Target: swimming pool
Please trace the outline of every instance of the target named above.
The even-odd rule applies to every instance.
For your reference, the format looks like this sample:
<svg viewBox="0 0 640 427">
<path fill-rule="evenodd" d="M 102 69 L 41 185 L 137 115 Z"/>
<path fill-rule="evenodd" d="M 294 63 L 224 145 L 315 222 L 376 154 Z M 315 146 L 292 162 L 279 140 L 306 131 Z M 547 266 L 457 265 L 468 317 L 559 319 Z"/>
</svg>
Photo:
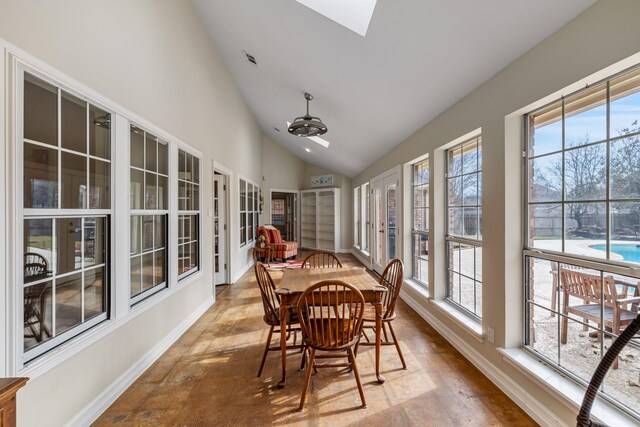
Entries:
<svg viewBox="0 0 640 427">
<path fill-rule="evenodd" d="M 625 261 L 640 262 L 640 245 L 634 244 L 611 244 L 611 252 L 622 256 Z M 591 245 L 588 247 L 599 250 L 606 251 L 606 244 L 597 244 L 595 245 Z"/>
</svg>

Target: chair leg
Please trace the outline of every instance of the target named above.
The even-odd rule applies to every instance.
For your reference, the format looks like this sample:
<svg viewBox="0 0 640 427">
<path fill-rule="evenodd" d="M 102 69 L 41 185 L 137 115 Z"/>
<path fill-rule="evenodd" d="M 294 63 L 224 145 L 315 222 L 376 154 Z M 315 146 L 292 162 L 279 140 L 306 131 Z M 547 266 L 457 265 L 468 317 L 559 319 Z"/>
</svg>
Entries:
<svg viewBox="0 0 640 427">
<path fill-rule="evenodd" d="M 388 325 L 395 345 L 397 350 L 404 369 L 407 369 L 407 367 L 402 353 L 400 348 L 399 343 L 392 326 L 390 322 Z"/>
<path fill-rule="evenodd" d="M 264 366 L 265 362 L 269 349 L 273 332 L 275 326 L 271 326 L 268 335 L 268 339 L 267 337 L 265 348 L 257 377 L 260 377 Z"/>
<path fill-rule="evenodd" d="M 307 366 L 305 381 L 302 392 L 301 397 L 300 403 L 298 411 L 302 411 L 304 408 L 307 390 L 310 382 L 311 374 L 315 361 L 315 355 L 316 349 L 312 347 L 310 359 Z"/>
<path fill-rule="evenodd" d="M 355 377 L 362 404 L 362 409 L 367 407 L 365 398 L 357 367 L 356 363 L 356 359 L 352 348 L 347 348 L 348 355 Z"/>
<path fill-rule="evenodd" d="M 386 329 L 386 324 L 384 321 L 382 324 L 382 329 L 384 337 L 384 342 L 389 342 L 389 341 Z"/>
</svg>

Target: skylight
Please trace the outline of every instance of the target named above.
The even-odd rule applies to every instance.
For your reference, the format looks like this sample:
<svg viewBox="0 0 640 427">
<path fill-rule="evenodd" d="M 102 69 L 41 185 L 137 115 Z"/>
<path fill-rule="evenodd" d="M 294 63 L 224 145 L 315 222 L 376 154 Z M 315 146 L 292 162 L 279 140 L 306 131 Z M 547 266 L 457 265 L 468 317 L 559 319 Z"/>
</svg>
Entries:
<svg viewBox="0 0 640 427">
<path fill-rule="evenodd" d="M 305 137 L 321 145 L 326 148 L 328 148 L 330 144 L 329 142 L 321 138 L 316 136 L 311 136 L 313 137 Z M 287 126 L 288 128 L 291 124 L 291 122 L 287 121 Z"/>
<path fill-rule="evenodd" d="M 364 37 L 367 32 L 377 0 L 295 0 L 299 3 L 330 19 Z"/>
</svg>

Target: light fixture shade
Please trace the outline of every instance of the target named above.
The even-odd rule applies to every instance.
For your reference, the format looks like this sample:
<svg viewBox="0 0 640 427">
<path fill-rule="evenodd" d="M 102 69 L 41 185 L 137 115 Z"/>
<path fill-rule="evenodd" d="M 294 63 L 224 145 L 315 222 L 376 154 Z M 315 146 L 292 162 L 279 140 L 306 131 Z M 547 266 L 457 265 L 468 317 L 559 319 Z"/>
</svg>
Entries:
<svg viewBox="0 0 640 427">
<path fill-rule="evenodd" d="M 288 128 L 288 132 L 294 135 L 302 137 L 311 137 L 325 134 L 328 130 L 326 125 L 322 122 L 320 118 L 309 115 L 309 101 L 313 99 L 311 95 L 305 92 L 305 97 L 307 101 L 307 113 L 303 116 L 295 118 Z"/>
</svg>

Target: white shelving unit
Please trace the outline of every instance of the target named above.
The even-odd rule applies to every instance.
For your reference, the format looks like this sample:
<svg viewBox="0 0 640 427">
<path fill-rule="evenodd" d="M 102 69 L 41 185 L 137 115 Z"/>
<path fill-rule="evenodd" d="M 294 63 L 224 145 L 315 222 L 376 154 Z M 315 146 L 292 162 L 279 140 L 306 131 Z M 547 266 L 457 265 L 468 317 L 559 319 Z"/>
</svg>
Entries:
<svg viewBox="0 0 640 427">
<path fill-rule="evenodd" d="M 308 249 L 322 250 L 334 252 L 338 252 L 340 248 L 340 189 L 336 188 L 325 188 L 327 189 L 309 190 L 305 190 L 301 191 L 301 247 Z"/>
</svg>

